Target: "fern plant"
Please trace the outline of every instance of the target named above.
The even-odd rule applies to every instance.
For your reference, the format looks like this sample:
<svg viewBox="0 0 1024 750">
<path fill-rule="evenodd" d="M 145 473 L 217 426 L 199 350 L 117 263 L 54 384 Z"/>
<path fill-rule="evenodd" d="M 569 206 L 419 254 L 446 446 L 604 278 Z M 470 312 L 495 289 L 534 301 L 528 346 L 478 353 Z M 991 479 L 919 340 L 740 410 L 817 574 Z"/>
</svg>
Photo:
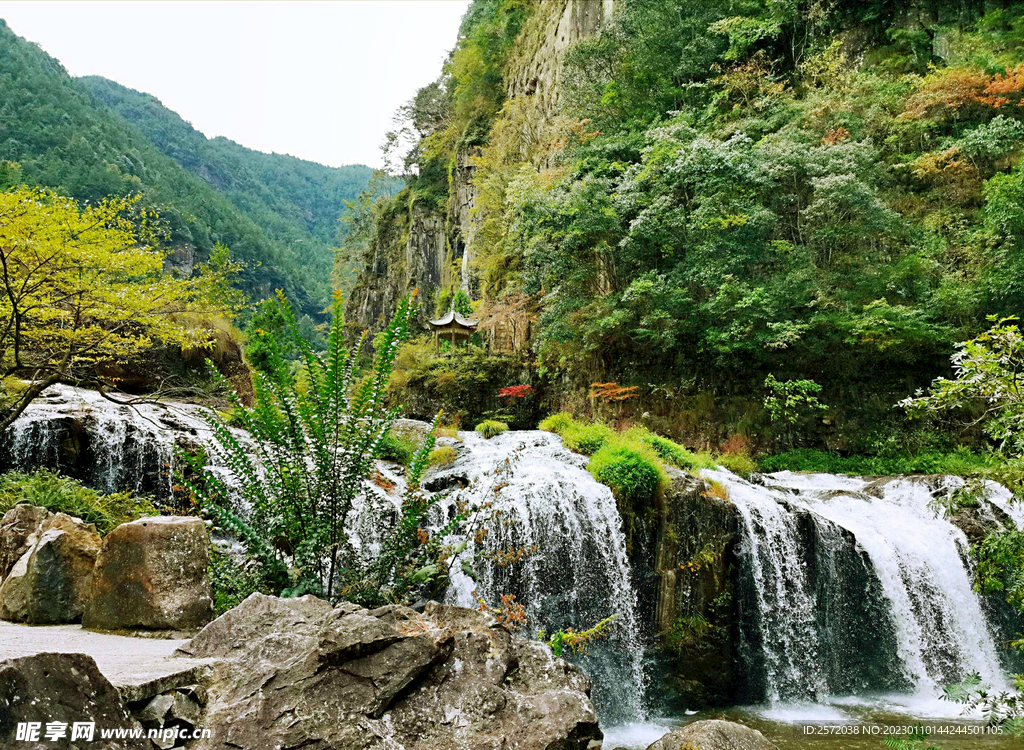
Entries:
<svg viewBox="0 0 1024 750">
<path fill-rule="evenodd" d="M 358 356 L 365 343 L 365 332 L 353 346 L 346 346 L 340 298 L 335 300 L 326 351 L 317 353 L 301 334 L 294 312 L 281 294 L 287 343 L 300 353 L 300 370 L 294 375 L 282 357 L 267 357 L 268 366 L 254 374 L 255 401 L 247 407 L 233 394 L 234 423 L 247 431 L 248 437 L 241 436 L 211 410 L 206 417 L 214 438 L 213 457 L 231 472 L 231 487 L 199 457 L 181 456 L 188 466 L 179 479 L 203 510 L 220 527 L 236 535 L 260 573 L 262 586 L 286 596 L 313 593 L 334 601 L 345 598 L 368 603 L 403 600 L 412 588 L 432 579 L 430 556 L 443 556 L 442 546 L 463 518 L 457 518 L 433 537 L 425 530 L 429 509 L 438 499 L 420 491 L 419 480 L 429 463 L 437 419 L 408 463 L 406 493 L 397 514 L 382 514 L 378 521 L 379 542 L 368 555 L 350 536 L 354 515 L 366 498 L 366 479 L 382 449 L 397 413 L 386 405 L 385 390 L 399 345 L 407 338 L 416 302 L 414 293 L 400 302 L 390 324 L 376 339 L 372 369 L 361 378 L 357 371 Z"/>
</svg>

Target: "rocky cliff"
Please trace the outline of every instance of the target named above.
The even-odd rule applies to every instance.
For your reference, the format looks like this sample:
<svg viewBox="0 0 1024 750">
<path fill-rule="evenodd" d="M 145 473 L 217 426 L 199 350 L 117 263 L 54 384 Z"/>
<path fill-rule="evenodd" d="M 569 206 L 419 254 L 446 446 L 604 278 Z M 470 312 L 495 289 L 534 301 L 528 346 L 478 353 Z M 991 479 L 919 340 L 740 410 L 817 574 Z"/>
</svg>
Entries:
<svg viewBox="0 0 1024 750">
<path fill-rule="evenodd" d="M 478 192 L 474 182 L 474 159 L 479 156 L 481 143 L 487 143 L 488 116 L 480 115 L 461 134 L 447 165 L 443 199 L 425 198 L 415 184 L 430 179 L 422 175 L 416 176 L 380 219 L 362 271 L 347 303 L 347 319 L 355 326 L 376 331 L 382 329 L 399 297 L 415 288 L 426 302 L 420 316 L 423 324 L 433 311 L 433 302 L 441 289 L 461 288 L 475 297 L 478 289 L 473 253 L 473 233 L 479 220 L 475 213 Z M 542 121 L 557 111 L 565 52 L 576 43 L 597 32 L 614 11 L 614 0 L 541 0 L 533 9 L 511 47 L 500 72 L 506 101 L 519 97 L 536 97 L 540 105 L 533 110 Z"/>
</svg>

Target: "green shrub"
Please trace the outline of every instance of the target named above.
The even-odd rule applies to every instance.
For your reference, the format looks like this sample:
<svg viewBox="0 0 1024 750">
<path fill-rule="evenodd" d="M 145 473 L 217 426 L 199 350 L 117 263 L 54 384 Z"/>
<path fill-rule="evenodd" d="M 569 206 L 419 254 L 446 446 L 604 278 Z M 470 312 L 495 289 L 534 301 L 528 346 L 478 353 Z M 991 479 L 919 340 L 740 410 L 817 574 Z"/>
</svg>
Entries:
<svg viewBox="0 0 1024 750">
<path fill-rule="evenodd" d="M 748 478 L 752 474 L 757 471 L 757 464 L 747 453 L 724 453 L 718 457 L 717 463 L 732 472 L 744 478 Z"/>
<path fill-rule="evenodd" d="M 408 465 L 416 451 L 416 447 L 414 443 L 389 431 L 384 437 L 381 443 L 379 457 L 381 459 L 398 463 L 404 465 Z"/>
<path fill-rule="evenodd" d="M 158 511 L 148 498 L 135 496 L 130 493 L 119 493 L 104 495 L 82 485 L 76 481 L 47 470 L 41 470 L 34 473 L 11 472 L 0 476 L 0 516 L 19 503 L 24 502 L 80 518 L 87 523 L 94 523 L 101 534 L 105 534 L 118 525 L 145 516 L 159 515 Z"/>
<path fill-rule="evenodd" d="M 261 584 L 260 576 L 250 568 L 244 566 L 231 557 L 211 548 L 209 567 L 209 575 L 212 589 L 214 610 L 217 616 L 236 606 L 254 592 L 273 594 L 272 590 Z"/>
<path fill-rule="evenodd" d="M 457 456 L 456 450 L 449 446 L 441 446 L 430 452 L 428 459 L 428 465 L 433 466 L 447 466 L 454 462 Z"/>
<path fill-rule="evenodd" d="M 666 482 L 667 478 L 656 454 L 641 444 L 613 441 L 605 445 L 591 457 L 588 468 L 596 480 L 610 487 L 617 498 L 633 507 L 649 502 Z"/>
<path fill-rule="evenodd" d="M 553 432 L 561 435 L 563 431 L 573 426 L 578 424 L 569 412 L 560 412 L 548 416 L 538 424 L 538 429 L 545 431 Z"/>
<path fill-rule="evenodd" d="M 593 455 L 615 438 L 615 433 L 605 425 L 598 423 L 583 425 L 575 423 L 560 433 L 564 443 L 571 450 L 586 455 Z"/>
<path fill-rule="evenodd" d="M 636 427 L 629 430 L 628 437 L 649 446 L 663 461 L 684 469 L 695 468 L 699 465 L 697 456 L 683 446 L 669 439 L 655 434 L 643 427 Z"/>
<path fill-rule="evenodd" d="M 487 439 L 503 433 L 508 430 L 508 424 L 494 420 L 484 420 L 475 426 L 475 431 Z"/>
</svg>

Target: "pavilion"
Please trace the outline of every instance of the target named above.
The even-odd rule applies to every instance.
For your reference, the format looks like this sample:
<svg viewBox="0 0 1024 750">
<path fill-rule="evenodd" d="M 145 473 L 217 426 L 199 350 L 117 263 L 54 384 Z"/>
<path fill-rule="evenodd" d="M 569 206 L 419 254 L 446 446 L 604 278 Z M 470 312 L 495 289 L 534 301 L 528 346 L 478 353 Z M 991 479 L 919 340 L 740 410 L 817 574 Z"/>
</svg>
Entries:
<svg viewBox="0 0 1024 750">
<path fill-rule="evenodd" d="M 428 321 L 430 326 L 434 333 L 435 343 L 435 349 L 439 351 L 439 343 L 442 338 L 451 342 L 453 347 L 457 341 L 468 344 L 470 337 L 475 331 L 479 321 L 467 319 L 453 309 L 440 318 Z"/>
</svg>

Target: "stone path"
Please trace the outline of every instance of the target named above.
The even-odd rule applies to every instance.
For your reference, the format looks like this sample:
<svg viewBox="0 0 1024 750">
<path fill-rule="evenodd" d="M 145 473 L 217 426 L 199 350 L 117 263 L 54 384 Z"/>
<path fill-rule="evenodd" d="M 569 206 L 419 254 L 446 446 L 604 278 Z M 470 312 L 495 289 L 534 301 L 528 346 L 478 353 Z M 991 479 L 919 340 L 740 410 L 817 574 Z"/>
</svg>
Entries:
<svg viewBox="0 0 1024 750">
<path fill-rule="evenodd" d="M 47 652 L 70 653 L 83 653 L 92 657 L 103 674 L 121 693 L 126 701 L 140 700 L 170 689 L 199 682 L 214 660 L 177 657 L 172 653 L 188 639 L 165 639 L 134 637 L 83 630 L 80 625 L 33 626 L 0 621 L 0 661 Z"/>
</svg>

